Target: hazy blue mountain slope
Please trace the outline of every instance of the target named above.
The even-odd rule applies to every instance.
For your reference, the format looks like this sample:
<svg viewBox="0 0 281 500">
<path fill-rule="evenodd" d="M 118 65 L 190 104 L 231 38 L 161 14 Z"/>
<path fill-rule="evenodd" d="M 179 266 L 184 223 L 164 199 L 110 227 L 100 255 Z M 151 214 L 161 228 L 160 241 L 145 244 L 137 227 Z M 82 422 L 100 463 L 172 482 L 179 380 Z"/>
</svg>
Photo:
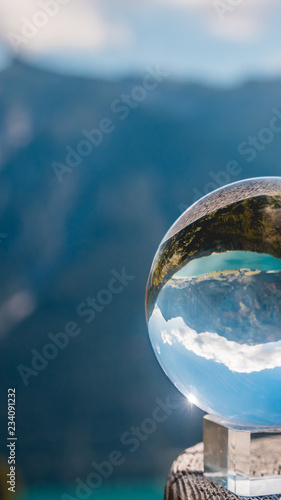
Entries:
<svg viewBox="0 0 281 500">
<path fill-rule="evenodd" d="M 238 160 L 241 170 L 229 180 L 261 175 L 280 175 L 280 135 L 276 134 L 250 164 L 236 149 L 250 135 L 255 135 L 271 121 L 273 108 L 281 109 L 280 82 L 251 83 L 232 90 L 219 90 L 165 81 L 123 119 L 111 110 L 112 103 L 141 83 L 141 79 L 111 82 L 66 77 L 48 73 L 17 62 L 0 76 L 0 232 L 8 235 L 0 245 L 0 287 L 1 374 L 1 430 L 6 428 L 6 393 L 9 386 L 17 386 L 18 462 L 25 475 L 33 480 L 69 480 L 89 474 L 92 460 L 105 461 L 112 450 L 119 449 L 126 459 L 122 466 L 114 471 L 115 475 L 143 475 L 165 473 L 177 451 L 200 440 L 201 414 L 193 409 L 190 416 L 183 400 L 161 371 L 150 347 L 144 317 L 144 293 L 149 268 L 158 244 L 171 223 L 180 215 L 179 205 L 189 205 L 194 199 L 198 190 L 203 193 L 207 183 L 214 182 L 209 173 L 225 170 L 228 160 Z M 20 363 L 30 368 L 33 348 L 40 352 L 49 341 L 48 333 L 61 332 L 69 321 L 76 321 L 81 329 L 80 335 L 70 340 L 67 347 L 25 386 L 17 368 Z M 59 182 L 51 166 L 54 161 L 65 164 L 66 145 L 74 149 L 83 138 L 82 129 L 92 130 L 105 118 L 110 118 L 115 128 L 93 152 Z M 164 399 L 169 395 L 181 403 L 181 409 L 174 412 L 133 454 L 129 446 L 119 441 L 122 434 L 152 415 L 157 397 Z M 107 288 L 114 270 L 120 273 L 124 266 L 128 275 L 136 277 L 88 325 L 77 313 L 77 307 L 89 297 L 96 297 L 99 291 Z M 5 440 L 1 449 L 5 454 Z"/>
</svg>

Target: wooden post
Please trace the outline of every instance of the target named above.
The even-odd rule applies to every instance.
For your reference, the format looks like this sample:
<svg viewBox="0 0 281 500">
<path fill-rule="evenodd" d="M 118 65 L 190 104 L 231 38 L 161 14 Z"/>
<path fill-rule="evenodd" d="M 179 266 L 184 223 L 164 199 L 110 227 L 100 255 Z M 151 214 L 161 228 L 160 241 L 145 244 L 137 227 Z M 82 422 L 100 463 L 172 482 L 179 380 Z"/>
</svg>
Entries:
<svg viewBox="0 0 281 500">
<path fill-rule="evenodd" d="M 203 476 L 203 442 L 197 445 L 184 451 L 173 463 L 166 482 L 164 500 L 245 500 L 245 497 L 237 496 Z M 281 494 L 261 497 L 251 497 L 251 500 L 280 500 Z"/>
</svg>

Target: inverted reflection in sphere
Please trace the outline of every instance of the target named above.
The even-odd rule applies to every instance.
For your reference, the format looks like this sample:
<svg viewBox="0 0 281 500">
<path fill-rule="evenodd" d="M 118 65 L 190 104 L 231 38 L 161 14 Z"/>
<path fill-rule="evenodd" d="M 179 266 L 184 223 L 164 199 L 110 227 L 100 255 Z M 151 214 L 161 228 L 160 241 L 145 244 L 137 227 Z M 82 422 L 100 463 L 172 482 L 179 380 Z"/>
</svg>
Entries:
<svg viewBox="0 0 281 500">
<path fill-rule="evenodd" d="M 252 179 L 232 184 L 213 192 L 192 205 L 175 223 L 168 232 L 160 245 L 153 262 L 147 286 L 146 303 L 149 334 L 154 351 L 161 365 L 176 387 L 187 397 L 192 398 L 201 409 L 235 423 L 256 426 L 280 426 L 281 422 L 281 178 L 268 177 Z"/>
</svg>

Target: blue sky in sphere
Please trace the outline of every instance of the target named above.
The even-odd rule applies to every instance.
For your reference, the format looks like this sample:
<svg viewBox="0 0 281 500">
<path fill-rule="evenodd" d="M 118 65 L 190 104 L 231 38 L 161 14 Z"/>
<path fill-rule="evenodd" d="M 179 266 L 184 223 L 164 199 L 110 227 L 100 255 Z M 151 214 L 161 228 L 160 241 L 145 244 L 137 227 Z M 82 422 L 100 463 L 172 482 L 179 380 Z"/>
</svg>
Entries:
<svg viewBox="0 0 281 500">
<path fill-rule="evenodd" d="M 227 85 L 254 78 L 265 78 L 281 74 L 281 36 L 280 32 L 281 6 L 279 0 L 237 0 L 235 8 L 230 5 L 236 2 L 226 0 L 136 0 L 132 3 L 128 0 L 72 0 L 63 5 L 59 5 L 59 0 L 52 0 L 58 4 L 56 15 L 47 19 L 46 24 L 38 29 L 35 35 L 29 39 L 25 39 L 15 47 L 11 41 L 11 34 L 22 35 L 25 20 L 32 22 L 40 10 L 37 0 L 14 0 L 9 3 L 4 0 L 0 0 L 0 64 L 4 64 L 1 52 L 14 56 L 19 56 L 39 65 L 65 73 L 80 74 L 91 76 L 104 76 L 113 78 L 133 74 L 145 74 L 147 65 L 160 65 L 170 73 L 170 79 L 208 82 L 216 84 Z"/>
</svg>

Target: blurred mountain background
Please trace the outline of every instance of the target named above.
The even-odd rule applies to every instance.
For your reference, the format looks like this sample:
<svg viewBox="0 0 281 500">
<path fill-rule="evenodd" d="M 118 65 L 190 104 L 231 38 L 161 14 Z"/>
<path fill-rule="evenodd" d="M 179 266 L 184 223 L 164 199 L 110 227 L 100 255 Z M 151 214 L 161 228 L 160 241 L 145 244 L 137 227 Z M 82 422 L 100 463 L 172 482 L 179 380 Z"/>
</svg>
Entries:
<svg viewBox="0 0 281 500">
<path fill-rule="evenodd" d="M 16 387 L 16 450 L 18 482 L 39 487 L 27 500 L 70 499 L 63 496 L 65 484 L 75 491 L 78 477 L 85 483 L 90 474 L 98 470 L 92 465 L 108 462 L 114 450 L 119 451 L 119 463 L 97 489 L 92 488 L 96 499 L 162 499 L 165 477 L 172 462 L 181 451 L 202 439 L 202 414 L 175 389 L 158 364 L 149 342 L 145 321 L 144 302 L 146 282 L 152 260 L 160 241 L 175 219 L 196 199 L 222 185 L 251 177 L 280 175 L 281 139 L 281 55 L 280 33 L 281 3 L 277 0 L 250 0 L 238 2 L 199 0 L 73 0 L 0 0 L 0 334 L 1 356 L 0 417 L 0 484 L 6 493 L 5 468 L 7 464 L 7 389 Z M 124 492 L 123 485 L 141 484 L 146 490 Z M 117 275 L 119 282 L 119 294 L 110 292 Z M 163 422 L 154 421 L 159 408 Z M 95 145 L 84 143 L 89 133 Z M 154 490 L 148 484 L 159 480 Z M 53 485 L 55 489 L 48 495 L 47 488 Z M 53 338 L 64 347 L 55 347 Z"/>
<path fill-rule="evenodd" d="M 105 461 L 112 450 L 120 450 L 129 459 L 113 473 L 120 477 L 152 477 L 165 474 L 173 458 L 186 446 L 196 444 L 201 438 L 202 414 L 196 408 L 191 410 L 158 366 L 148 340 L 143 307 L 146 281 L 152 258 L 164 233 L 180 214 L 180 206 L 192 204 L 198 191 L 203 194 L 217 179 L 217 185 L 253 176 L 280 174 L 281 134 L 276 133 L 274 139 L 250 163 L 237 149 L 240 143 L 269 124 L 274 108 L 281 109 L 281 80 L 252 82 L 229 89 L 220 90 L 201 85 L 164 81 L 123 120 L 111 110 L 112 101 L 130 92 L 143 81 L 136 78 L 112 81 L 64 76 L 15 60 L 0 75 L 0 167 L 0 205 L 1 211 L 0 232 L 5 235 L 0 244 L 1 298 L 1 402 L 5 401 L 7 387 L 17 387 L 18 464 L 27 479 L 34 482 L 68 482 L 89 472 L 91 461 Z M 47 334 L 62 332 L 69 321 L 76 321 L 82 330 L 79 337 L 70 339 L 69 345 L 36 376 L 31 375 L 26 386 L 18 370 L 20 364 L 31 368 L 32 348 L 40 352 L 49 341 Z M 52 166 L 54 161 L 64 164 L 67 144 L 75 149 L 83 138 L 82 130 L 96 128 L 104 117 L 111 119 L 116 128 L 72 171 L 64 174 L 60 183 Z M 180 406 L 134 454 L 119 441 L 122 434 L 152 415 L 156 399 L 169 397 Z M 136 277 L 88 324 L 76 313 L 77 305 L 107 288 L 114 269 L 120 273 L 124 267 L 128 275 Z M 7 408 L 2 402 L 0 426 L 5 435 Z M 237 161 L 235 175 L 227 173 L 226 166 L 232 160 Z M 1 451 L 5 453 L 6 443 L 3 439 Z"/>
</svg>

